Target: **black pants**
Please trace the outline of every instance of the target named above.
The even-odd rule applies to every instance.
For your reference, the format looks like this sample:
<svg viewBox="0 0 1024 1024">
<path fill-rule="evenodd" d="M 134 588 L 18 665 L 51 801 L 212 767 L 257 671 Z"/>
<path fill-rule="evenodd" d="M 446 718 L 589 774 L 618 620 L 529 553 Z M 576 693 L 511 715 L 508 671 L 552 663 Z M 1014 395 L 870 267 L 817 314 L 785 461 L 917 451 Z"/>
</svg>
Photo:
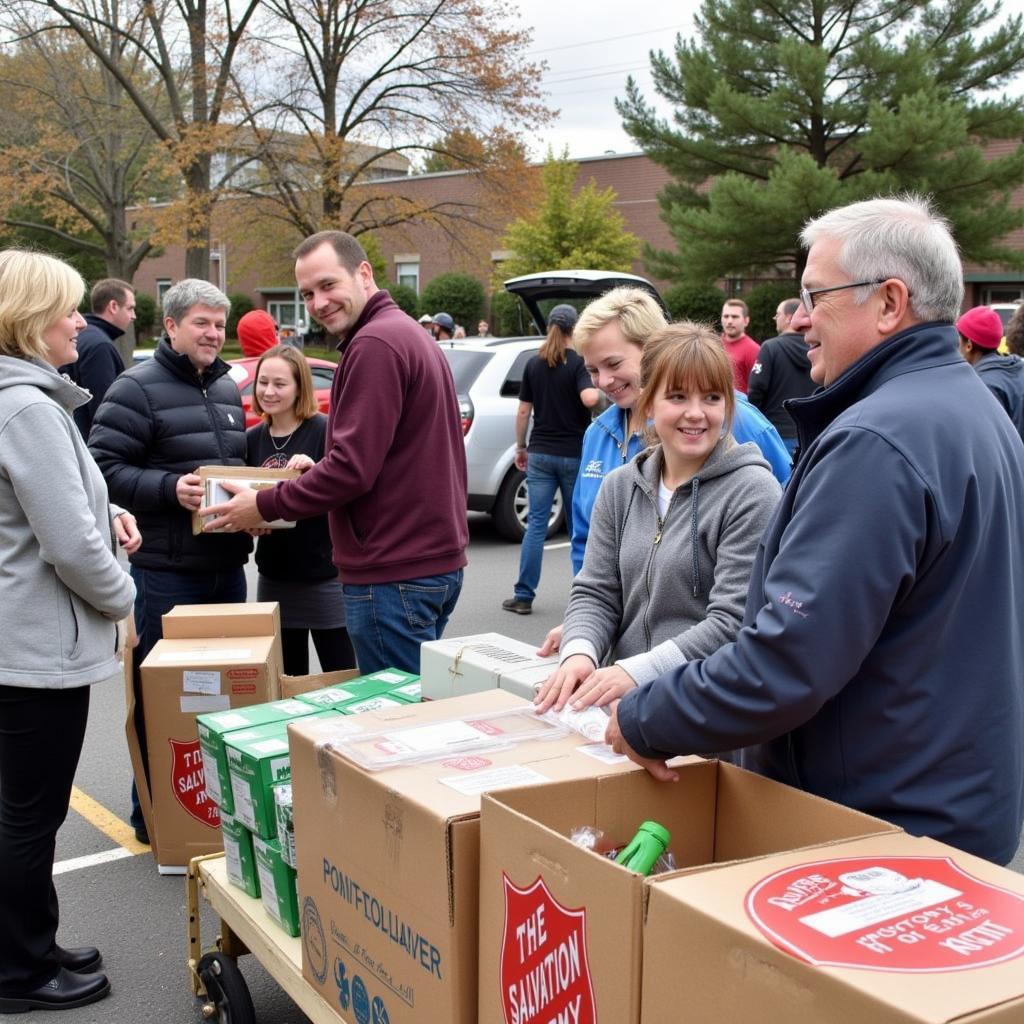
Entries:
<svg viewBox="0 0 1024 1024">
<path fill-rule="evenodd" d="M 57 896 L 52 877 L 56 833 L 67 816 L 72 786 L 84 739 L 91 687 L 83 686 L 59 690 L 0 686 L 0 996 L 14 996 L 43 984 L 56 974 L 58 966 L 54 953 L 59 916 Z"/>
<path fill-rule="evenodd" d="M 308 634 L 312 633 L 313 641 L 323 672 L 329 672 L 356 667 L 356 660 L 354 650 L 346 627 L 330 629 L 282 628 L 282 647 L 284 670 L 287 675 L 305 675 L 309 673 Z"/>
</svg>

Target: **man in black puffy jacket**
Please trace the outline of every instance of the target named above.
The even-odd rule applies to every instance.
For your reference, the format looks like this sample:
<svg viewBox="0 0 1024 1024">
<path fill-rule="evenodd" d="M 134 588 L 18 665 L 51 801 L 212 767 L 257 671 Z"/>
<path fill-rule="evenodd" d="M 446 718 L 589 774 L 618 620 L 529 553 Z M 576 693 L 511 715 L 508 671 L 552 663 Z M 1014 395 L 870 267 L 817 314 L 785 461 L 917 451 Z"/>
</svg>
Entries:
<svg viewBox="0 0 1024 1024">
<path fill-rule="evenodd" d="M 95 415 L 88 445 L 106 480 L 112 501 L 132 511 L 144 536 L 144 545 L 129 558 L 137 590 L 135 618 L 139 641 L 134 660 L 140 664 L 161 636 L 161 616 L 177 604 L 245 602 L 246 598 L 244 567 L 253 543 L 247 534 L 191 534 L 191 512 L 199 507 L 203 492 L 195 470 L 203 464 L 244 465 L 246 452 L 245 419 L 238 388 L 219 354 L 225 340 L 225 323 L 231 305 L 226 295 L 208 282 L 186 278 L 168 290 L 163 301 L 165 335 L 152 359 L 129 369 L 112 384 Z M 141 842 L 148 840 L 133 787 L 132 823 Z M 144 748 L 144 727 L 137 717 L 136 726 Z"/>
</svg>

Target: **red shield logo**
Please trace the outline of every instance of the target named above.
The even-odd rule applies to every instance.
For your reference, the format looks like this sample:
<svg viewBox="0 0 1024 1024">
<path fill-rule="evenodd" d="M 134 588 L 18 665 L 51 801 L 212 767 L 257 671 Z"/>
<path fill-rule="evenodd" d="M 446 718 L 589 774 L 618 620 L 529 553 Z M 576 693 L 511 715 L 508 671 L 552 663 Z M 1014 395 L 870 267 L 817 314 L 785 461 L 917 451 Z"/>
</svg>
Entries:
<svg viewBox="0 0 1024 1024">
<path fill-rule="evenodd" d="M 212 828 L 220 828 L 220 817 L 218 807 L 206 792 L 204 768 L 198 739 L 187 741 L 169 740 L 172 751 L 171 786 L 176 800 L 187 813 L 198 821 Z"/>
<path fill-rule="evenodd" d="M 506 1024 L 543 1024 L 556 1020 L 569 1020 L 577 1024 L 594 1024 L 597 1018 L 586 944 L 586 908 L 569 909 L 558 903 L 540 876 L 526 889 L 518 888 L 503 871 L 505 911 L 500 971 L 501 1001 Z"/>
</svg>

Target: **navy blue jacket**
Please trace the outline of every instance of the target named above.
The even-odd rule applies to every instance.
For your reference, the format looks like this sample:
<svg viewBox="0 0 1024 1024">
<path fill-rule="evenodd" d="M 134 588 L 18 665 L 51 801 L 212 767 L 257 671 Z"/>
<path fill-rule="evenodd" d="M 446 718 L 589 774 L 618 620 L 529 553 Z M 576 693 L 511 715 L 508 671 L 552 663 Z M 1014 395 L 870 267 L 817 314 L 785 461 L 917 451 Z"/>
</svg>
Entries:
<svg viewBox="0 0 1024 1024">
<path fill-rule="evenodd" d="M 703 661 L 693 661 L 623 698 L 618 713 L 623 735 L 639 754 L 652 757 L 743 748 L 740 763 L 770 777 L 892 821 L 915 835 L 927 835 L 1003 864 L 1016 852 L 1024 813 L 1024 647 L 1020 603 L 1024 567 L 1024 445 L 971 368 L 958 354 L 956 330 L 950 325 L 928 323 L 898 334 L 869 351 L 826 389 L 787 404 L 798 425 L 801 458 L 764 537 L 753 569 L 744 622 L 737 639 Z"/>
<path fill-rule="evenodd" d="M 113 342 L 124 334 L 121 329 L 95 314 L 87 313 L 84 317 L 88 325 L 78 334 L 77 343 L 78 361 L 60 368 L 60 373 L 66 373 L 75 383 L 89 391 L 92 397 L 88 402 L 74 410 L 73 417 L 83 438 L 88 440 L 92 422 L 98 408 L 111 384 L 124 370 L 123 360 Z"/>
<path fill-rule="evenodd" d="M 983 357 L 973 366 L 983 382 L 1007 413 L 1021 437 L 1024 438 L 1024 360 L 1014 355 L 1005 356 L 994 353 Z"/>
<path fill-rule="evenodd" d="M 175 490 L 179 477 L 203 465 L 245 465 L 246 452 L 245 420 L 238 386 L 228 374 L 229 365 L 218 358 L 200 377 L 186 356 L 175 351 L 164 337 L 152 358 L 129 369 L 111 385 L 94 419 L 88 446 L 106 480 L 112 500 L 135 514 L 144 543 L 130 558 L 132 565 L 142 568 L 194 572 L 218 572 L 244 566 L 252 547 L 252 539 L 246 534 L 192 534 L 191 514 L 178 503 Z"/>
</svg>

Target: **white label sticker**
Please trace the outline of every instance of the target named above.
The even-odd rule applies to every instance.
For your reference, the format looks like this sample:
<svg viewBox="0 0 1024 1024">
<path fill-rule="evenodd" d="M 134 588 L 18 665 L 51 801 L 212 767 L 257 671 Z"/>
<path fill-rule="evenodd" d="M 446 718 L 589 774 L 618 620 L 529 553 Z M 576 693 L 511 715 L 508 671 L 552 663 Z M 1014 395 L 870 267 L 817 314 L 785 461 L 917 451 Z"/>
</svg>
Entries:
<svg viewBox="0 0 1024 1024">
<path fill-rule="evenodd" d="M 245 661 L 252 660 L 252 649 L 238 649 L 219 648 L 214 650 L 204 649 L 192 649 L 160 653 L 159 660 L 163 662 L 193 663 L 214 662 Z"/>
<path fill-rule="evenodd" d="M 831 938 L 839 937 L 868 926 L 894 918 L 907 916 L 928 907 L 957 899 L 963 893 L 936 881 L 922 879 L 909 891 L 871 896 L 850 904 L 800 917 L 802 923 Z"/>
<path fill-rule="evenodd" d="M 261 889 L 261 902 L 267 913 L 275 920 L 282 924 L 277 895 L 274 875 L 271 869 L 261 859 L 257 858 L 258 870 Z"/>
<path fill-rule="evenodd" d="M 302 716 L 309 713 L 308 705 L 298 700 L 287 699 L 271 703 L 273 708 L 285 714 L 291 715 Z"/>
<path fill-rule="evenodd" d="M 374 674 L 373 678 L 388 683 L 396 683 L 404 681 L 406 677 L 402 674 L 384 670 Z"/>
<path fill-rule="evenodd" d="M 205 747 L 201 747 L 202 760 L 204 769 L 204 777 L 206 790 L 211 799 L 219 806 L 223 803 L 221 788 L 216 759 L 209 753 Z"/>
<path fill-rule="evenodd" d="M 221 673 L 217 671 L 205 671 L 185 670 L 183 674 L 183 692 L 188 693 L 215 695 L 221 693 Z"/>
<path fill-rule="evenodd" d="M 230 881 L 238 887 L 244 887 L 244 880 L 242 872 L 239 845 L 237 841 L 229 838 L 225 833 L 223 838 L 227 875 Z"/>
<path fill-rule="evenodd" d="M 576 748 L 577 752 L 588 756 L 609 764 L 618 764 L 629 760 L 625 755 L 619 755 L 615 753 L 610 746 L 602 743 L 594 743 L 581 746 Z"/>
<path fill-rule="evenodd" d="M 531 768 L 521 765 L 509 765 L 469 774 L 456 776 L 450 776 L 438 779 L 440 783 L 449 787 L 464 795 L 472 795 L 514 787 L 549 782 L 549 778 Z"/>
<path fill-rule="evenodd" d="M 399 732 L 385 734 L 385 738 L 398 750 L 421 753 L 442 752 L 452 747 L 469 742 L 480 741 L 481 731 L 462 721 L 453 721 L 406 729 Z"/>
<path fill-rule="evenodd" d="M 228 695 L 220 695 L 216 696 L 183 696 L 179 698 L 180 709 L 183 714 L 198 714 L 224 711 L 230 707 L 230 699 Z"/>
<path fill-rule="evenodd" d="M 234 730 L 246 727 L 249 723 L 247 717 L 237 712 L 229 712 L 217 715 L 214 724 L 226 730 Z"/>
<path fill-rule="evenodd" d="M 277 738 L 263 740 L 252 744 L 252 750 L 261 754 L 271 754 L 289 750 L 287 741 Z"/>
<path fill-rule="evenodd" d="M 233 773 L 230 778 L 235 807 L 235 818 L 251 830 L 257 829 L 249 785 Z"/>
</svg>

